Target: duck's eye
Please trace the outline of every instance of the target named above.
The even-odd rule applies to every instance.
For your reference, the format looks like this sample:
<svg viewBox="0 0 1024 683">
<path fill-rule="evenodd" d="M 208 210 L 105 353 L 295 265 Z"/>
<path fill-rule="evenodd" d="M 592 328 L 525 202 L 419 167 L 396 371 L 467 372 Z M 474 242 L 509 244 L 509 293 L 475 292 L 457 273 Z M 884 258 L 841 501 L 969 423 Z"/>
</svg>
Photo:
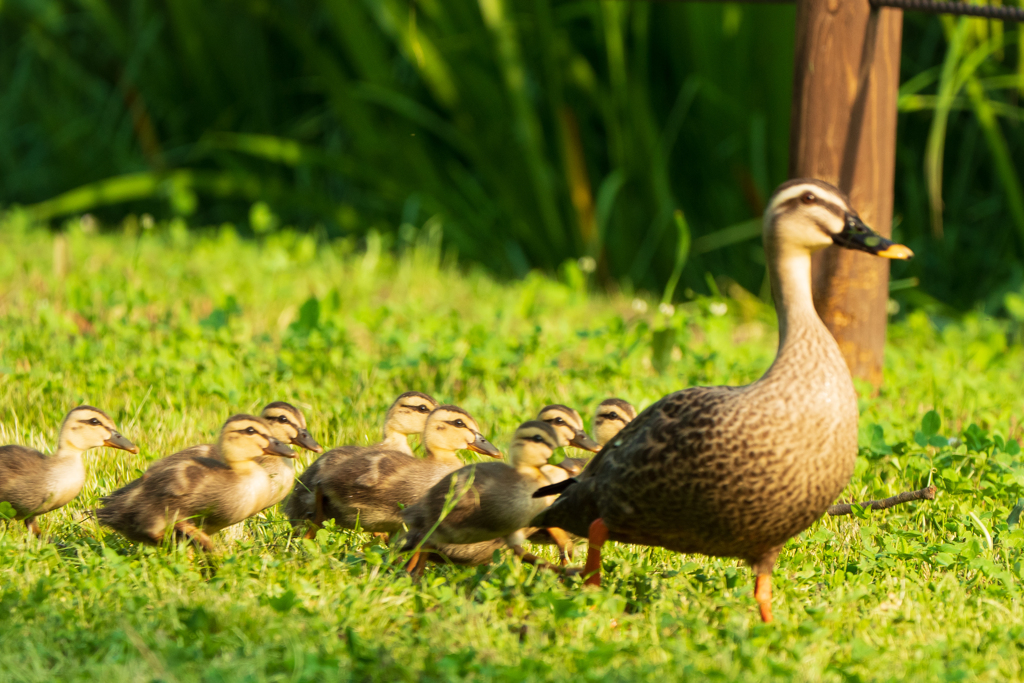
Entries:
<svg viewBox="0 0 1024 683">
<path fill-rule="evenodd" d="M 809 205 L 815 203 L 817 198 L 813 193 L 808 192 L 801 197 L 801 201 L 805 204 Z"/>
<path fill-rule="evenodd" d="M 101 424 L 100 420 L 97 418 L 93 418 L 89 420 L 89 424 L 93 425 L 98 426 Z"/>
<path fill-rule="evenodd" d="M 460 419 L 461 420 L 456 420 L 453 425 L 460 428 L 464 428 L 466 426 L 464 422 Z"/>
<path fill-rule="evenodd" d="M 430 409 L 425 405 L 419 405 L 418 407 L 417 405 L 417 410 L 422 413 L 429 413 Z"/>
<path fill-rule="evenodd" d="M 257 433 L 255 429 L 252 427 L 249 427 L 243 432 L 249 435 L 252 435 Z"/>
<path fill-rule="evenodd" d="M 565 424 L 564 420 L 563 419 L 559 417 L 554 419 L 554 423 L 557 424 L 561 425 Z"/>
<path fill-rule="evenodd" d="M 543 443 L 544 441 L 543 437 L 539 435 L 533 435 L 532 440 L 538 443 Z"/>
<path fill-rule="evenodd" d="M 278 419 L 280 423 L 288 423 L 288 419 L 287 417 L 282 415 Z"/>
</svg>

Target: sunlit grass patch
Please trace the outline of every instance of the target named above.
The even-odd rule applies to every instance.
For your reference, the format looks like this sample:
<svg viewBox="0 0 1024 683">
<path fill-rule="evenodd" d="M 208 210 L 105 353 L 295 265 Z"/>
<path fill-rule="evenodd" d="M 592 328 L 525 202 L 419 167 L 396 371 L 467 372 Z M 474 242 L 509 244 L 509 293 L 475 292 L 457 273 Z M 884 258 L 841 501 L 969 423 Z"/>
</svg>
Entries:
<svg viewBox="0 0 1024 683">
<path fill-rule="evenodd" d="M 1008 324 L 979 315 L 944 322 L 915 312 L 890 326 L 886 384 L 877 395 L 861 391 L 861 456 L 845 497 L 861 501 L 936 484 L 939 498 L 885 511 L 824 519 L 785 547 L 775 575 L 775 625 L 758 621 L 749 570 L 737 562 L 617 544 L 606 545 L 605 586 L 595 591 L 518 562 L 507 553 L 487 567 L 431 567 L 418 585 L 397 567 L 397 554 L 368 535 L 327 528 L 311 539 L 297 539 L 279 509 L 271 509 L 214 538 L 219 547 L 213 578 L 187 548 L 142 548 L 100 527 L 89 513 L 101 496 L 139 475 L 150 462 L 190 444 L 212 441 L 226 416 L 280 399 L 301 405 L 314 436 L 326 446 L 378 440 L 384 409 L 404 390 L 424 391 L 469 409 L 493 443 L 504 449 L 515 427 L 549 402 L 564 402 L 590 419 L 599 400 L 616 394 L 643 408 L 669 391 L 696 383 L 749 383 L 770 365 L 776 340 L 772 310 L 729 299 L 697 299 L 662 314 L 644 297 L 595 295 L 578 281 L 533 275 L 507 284 L 459 267 L 426 242 L 401 258 L 281 232 L 248 242 L 230 232 L 191 233 L 178 227 L 133 235 L 95 235 L 73 230 L 60 240 L 45 232 L 10 233 L 0 258 L 0 433 L 3 442 L 52 448 L 61 416 L 80 401 L 103 407 L 142 450 L 139 455 L 101 449 L 87 455 L 87 486 L 73 503 L 40 519 L 49 542 L 32 539 L 19 524 L 0 525 L 0 682 L 69 679 L 249 680 L 650 679 L 680 678 L 832 680 L 1020 680 L 1024 658 L 1020 511 L 1024 477 L 1019 446 L 1024 355 Z M 651 363 L 653 330 L 665 324 L 677 330 L 663 375 Z M 551 547 L 533 548 L 553 562 Z M 300 470 L 316 456 L 303 453 Z"/>
</svg>

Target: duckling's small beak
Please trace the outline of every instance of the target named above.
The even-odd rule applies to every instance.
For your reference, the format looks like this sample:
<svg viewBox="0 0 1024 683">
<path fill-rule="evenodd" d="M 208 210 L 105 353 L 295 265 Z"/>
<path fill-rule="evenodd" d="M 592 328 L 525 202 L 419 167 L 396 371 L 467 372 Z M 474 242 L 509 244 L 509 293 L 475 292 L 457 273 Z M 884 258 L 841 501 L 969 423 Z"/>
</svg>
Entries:
<svg viewBox="0 0 1024 683">
<path fill-rule="evenodd" d="M 573 438 L 569 443 L 571 445 L 581 449 L 593 452 L 599 451 L 601 447 L 596 441 L 592 439 L 582 430 L 577 430 Z"/>
<path fill-rule="evenodd" d="M 111 432 L 110 436 L 104 441 L 104 445 L 110 447 L 124 450 L 134 454 L 139 454 L 139 448 L 126 438 L 117 432 Z"/>
<path fill-rule="evenodd" d="M 316 453 L 323 453 L 323 448 L 311 435 L 307 429 L 301 429 L 293 441 L 294 444 Z"/>
<path fill-rule="evenodd" d="M 478 432 L 474 432 L 476 440 L 468 445 L 469 449 L 482 454 L 495 458 L 501 458 L 501 452 L 482 435 Z"/>
<path fill-rule="evenodd" d="M 862 251 L 885 258 L 900 260 L 910 260 L 914 254 L 909 248 L 881 236 L 866 225 L 856 214 L 847 212 L 843 231 L 831 237 L 836 245 L 849 249 Z"/>
<path fill-rule="evenodd" d="M 567 457 L 556 463 L 551 463 L 561 468 L 573 476 L 580 474 L 585 466 L 585 461 L 579 459 Z"/>
<path fill-rule="evenodd" d="M 264 449 L 264 454 L 291 458 L 297 457 L 295 452 L 287 445 L 271 437 L 268 445 Z"/>
</svg>

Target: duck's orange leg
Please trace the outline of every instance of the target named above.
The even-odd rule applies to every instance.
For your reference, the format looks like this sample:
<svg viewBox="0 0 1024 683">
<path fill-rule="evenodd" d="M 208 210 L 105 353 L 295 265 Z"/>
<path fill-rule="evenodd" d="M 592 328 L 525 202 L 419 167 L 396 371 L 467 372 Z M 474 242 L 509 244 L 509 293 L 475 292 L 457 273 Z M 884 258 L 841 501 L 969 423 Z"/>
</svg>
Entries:
<svg viewBox="0 0 1024 683">
<path fill-rule="evenodd" d="M 588 538 L 589 543 L 586 561 L 583 572 L 585 579 L 585 585 L 594 586 L 601 586 L 601 580 L 600 572 L 601 566 L 601 549 L 603 545 L 609 538 L 609 531 L 603 520 L 599 518 L 590 524 Z"/>
<path fill-rule="evenodd" d="M 213 552 L 213 542 L 209 535 L 188 520 L 180 520 L 174 524 L 174 529 L 187 539 L 207 553 Z"/>
<path fill-rule="evenodd" d="M 761 618 L 764 623 L 771 623 L 773 620 L 771 609 L 772 594 L 771 579 L 771 574 L 760 574 L 756 576 L 755 589 L 755 598 L 759 606 Z"/>
<path fill-rule="evenodd" d="M 560 564 L 564 566 L 572 559 L 573 549 L 573 544 L 571 539 L 568 534 L 563 530 L 558 528 L 550 527 L 547 530 L 559 549 Z"/>
<path fill-rule="evenodd" d="M 406 571 L 418 580 L 423 574 L 429 558 L 429 551 L 425 550 L 422 550 L 415 553 L 410 559 L 406 565 Z"/>
<path fill-rule="evenodd" d="M 558 571 L 558 569 L 546 561 L 531 553 L 526 552 L 524 548 L 520 545 L 512 545 L 511 548 L 516 555 L 522 562 L 536 566 L 542 569 L 549 569 L 554 571 Z"/>
</svg>

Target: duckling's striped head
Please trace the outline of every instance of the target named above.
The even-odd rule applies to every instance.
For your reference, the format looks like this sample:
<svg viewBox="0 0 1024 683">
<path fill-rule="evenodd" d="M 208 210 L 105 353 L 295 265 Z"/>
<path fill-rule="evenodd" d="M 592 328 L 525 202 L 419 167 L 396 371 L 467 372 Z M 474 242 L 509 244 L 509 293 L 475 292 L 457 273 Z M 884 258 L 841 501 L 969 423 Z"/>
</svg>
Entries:
<svg viewBox="0 0 1024 683">
<path fill-rule="evenodd" d="M 600 449 L 600 445 L 586 434 L 583 428 L 583 420 L 577 411 L 567 406 L 560 404 L 553 404 L 544 407 L 538 414 L 537 419 L 550 425 L 558 433 L 560 447 L 571 445 L 586 450 L 595 452 Z"/>
<path fill-rule="evenodd" d="M 274 437 L 271 425 L 263 418 L 239 413 L 228 419 L 222 427 L 218 443 L 224 461 L 229 464 L 250 461 L 263 455 L 270 455 L 293 458 L 297 456 L 291 448 Z"/>
<path fill-rule="evenodd" d="M 515 432 L 509 454 L 509 463 L 514 467 L 533 467 L 538 468 L 548 463 L 555 450 L 559 448 L 560 438 L 556 429 L 546 422 L 538 420 L 524 422 Z"/>
<path fill-rule="evenodd" d="M 500 451 L 481 434 L 476 422 L 465 410 L 453 405 L 443 405 L 437 407 L 428 415 L 422 438 L 427 452 L 435 454 L 445 452 L 452 453 L 456 451 L 468 449 L 492 457 L 501 458 Z"/>
<path fill-rule="evenodd" d="M 412 391 L 401 394 L 390 407 L 385 418 L 384 433 L 385 439 L 389 439 L 394 435 L 408 436 L 414 434 L 421 434 L 425 428 L 427 417 L 438 405 L 436 400 L 430 396 L 421 392 Z"/>
<path fill-rule="evenodd" d="M 602 445 L 608 443 L 624 427 L 636 417 L 636 410 L 631 404 L 621 398 L 608 398 L 601 402 L 597 408 L 594 423 L 594 432 L 597 442 Z"/>
<path fill-rule="evenodd" d="M 119 433 L 113 420 L 103 411 L 92 406 L 82 405 L 71 410 L 63 420 L 60 431 L 60 448 L 69 448 L 83 452 L 92 448 L 107 446 L 135 453 L 139 452 L 139 448 Z"/>
<path fill-rule="evenodd" d="M 774 253 L 795 249 L 813 252 L 833 244 L 843 247 L 893 259 L 910 259 L 913 254 L 909 249 L 877 234 L 863 223 L 851 205 L 846 194 L 828 183 L 815 179 L 794 179 L 780 185 L 768 202 L 764 217 L 764 236 L 766 249 Z"/>
<path fill-rule="evenodd" d="M 296 445 L 319 454 L 324 450 L 311 435 L 309 431 L 303 414 L 297 407 L 285 402 L 277 401 L 271 403 L 264 407 L 260 416 L 269 423 L 273 436 L 283 443 Z"/>
</svg>

